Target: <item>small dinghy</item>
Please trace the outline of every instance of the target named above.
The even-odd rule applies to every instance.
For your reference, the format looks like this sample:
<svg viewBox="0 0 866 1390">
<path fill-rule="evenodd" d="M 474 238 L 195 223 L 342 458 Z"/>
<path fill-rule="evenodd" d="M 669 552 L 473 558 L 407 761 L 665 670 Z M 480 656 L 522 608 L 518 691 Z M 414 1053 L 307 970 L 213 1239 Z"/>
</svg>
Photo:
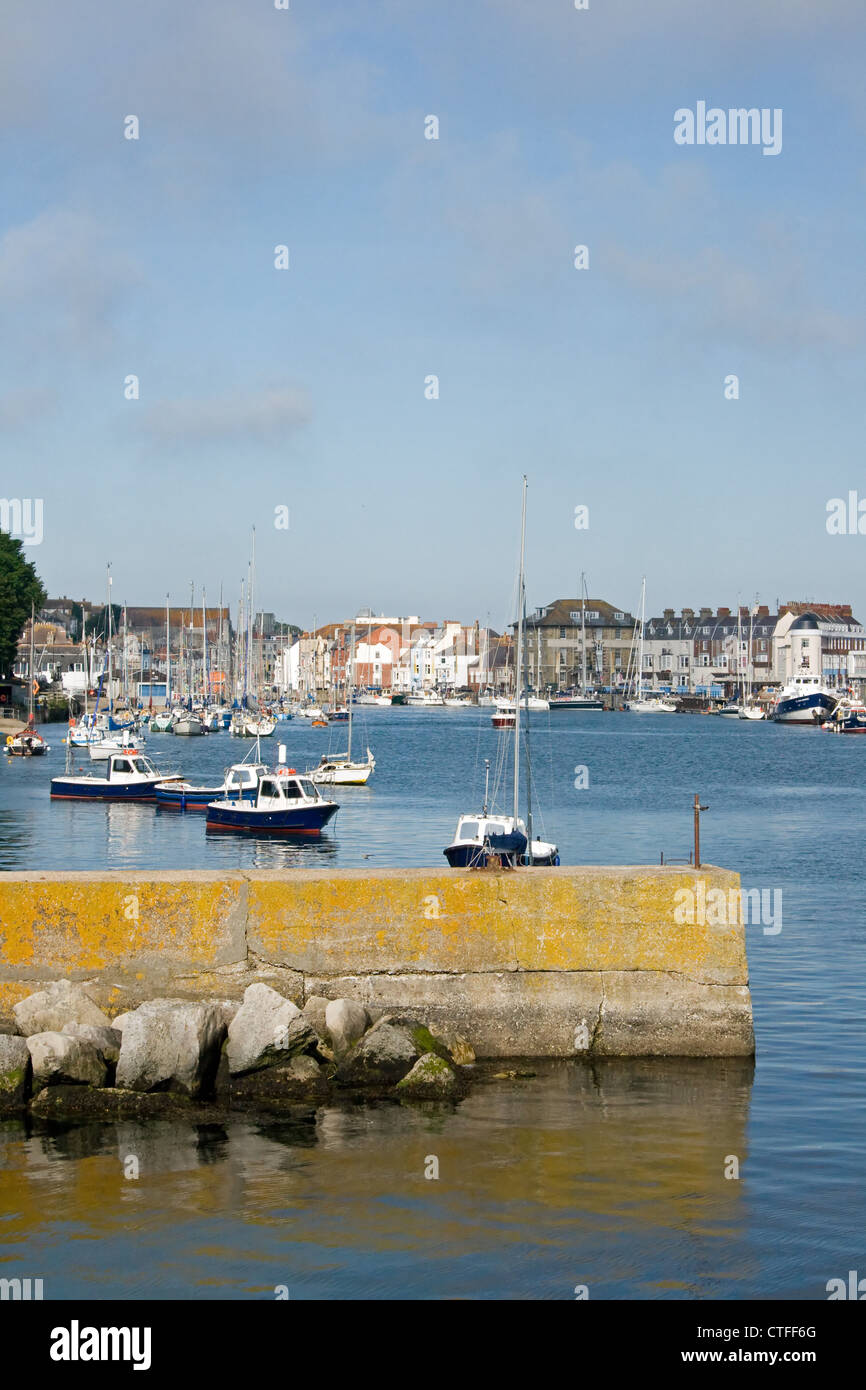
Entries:
<svg viewBox="0 0 866 1390">
<path fill-rule="evenodd" d="M 133 801 L 154 801 L 156 785 L 167 780 L 165 772 L 159 772 L 144 755 L 133 752 L 110 755 L 105 774 L 66 774 L 51 779 L 50 794 L 52 799 Z"/>
<path fill-rule="evenodd" d="M 259 780 L 254 804 L 223 798 L 215 800 L 207 805 L 206 830 L 307 836 L 317 836 L 339 809 L 337 803 L 323 798 L 309 777 L 297 774 L 296 769 L 280 767 L 277 772 L 268 774 Z"/>
</svg>

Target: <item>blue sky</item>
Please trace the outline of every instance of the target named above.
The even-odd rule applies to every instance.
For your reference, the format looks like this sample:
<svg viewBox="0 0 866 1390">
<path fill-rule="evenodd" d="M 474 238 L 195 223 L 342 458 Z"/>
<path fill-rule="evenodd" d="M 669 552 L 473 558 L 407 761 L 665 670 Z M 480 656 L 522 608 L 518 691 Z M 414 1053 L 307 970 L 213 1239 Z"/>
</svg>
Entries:
<svg viewBox="0 0 866 1390">
<path fill-rule="evenodd" d="M 865 538 L 826 535 L 826 500 L 866 486 L 863 457 L 864 27 L 860 0 L 730 0 L 723 8 L 679 0 L 594 0 L 580 13 L 567 0 L 293 1 L 287 13 L 265 0 L 115 0 L 111 3 L 45 1 L 3 16 L 0 50 L 0 430 L 3 495 L 44 498 L 44 542 L 31 552 L 51 593 L 100 596 L 110 560 L 117 600 L 184 601 L 191 579 L 235 600 L 255 524 L 261 604 L 301 624 L 340 618 L 360 608 L 504 622 L 511 612 L 522 472 L 529 474 L 528 597 L 533 605 L 576 590 L 584 568 L 592 594 L 634 609 L 645 572 L 650 608 L 799 598 L 851 603 L 866 615 Z M 783 108 L 783 152 L 766 158 L 757 147 L 678 147 L 673 140 L 675 109 L 707 105 Z M 590 270 L 573 269 L 574 244 L 590 246 Z M 273 247 L 289 245 L 291 269 L 275 271 Z M 740 400 L 723 399 L 726 374 L 740 376 Z M 140 140 L 123 139 L 125 115 L 140 117 Z M 590 506 L 589 531 L 572 526 L 577 503 Z M 140 400 L 123 399 L 127 374 L 139 375 Z M 424 140 L 426 114 L 440 118 L 440 140 Z M 440 399 L 424 399 L 427 374 L 440 376 Z M 273 527 L 277 505 L 292 513 L 288 532 Z"/>
</svg>

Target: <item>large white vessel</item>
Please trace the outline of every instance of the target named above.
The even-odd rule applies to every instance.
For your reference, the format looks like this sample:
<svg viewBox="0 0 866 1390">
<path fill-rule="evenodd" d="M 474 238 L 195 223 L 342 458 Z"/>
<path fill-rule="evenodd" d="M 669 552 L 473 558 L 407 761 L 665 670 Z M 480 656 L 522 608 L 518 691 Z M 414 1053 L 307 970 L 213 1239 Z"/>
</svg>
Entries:
<svg viewBox="0 0 866 1390">
<path fill-rule="evenodd" d="M 813 675 L 798 675 L 786 684 L 780 692 L 771 716 L 775 722 L 818 727 L 834 712 L 840 695 L 833 691 L 819 678 Z"/>
</svg>

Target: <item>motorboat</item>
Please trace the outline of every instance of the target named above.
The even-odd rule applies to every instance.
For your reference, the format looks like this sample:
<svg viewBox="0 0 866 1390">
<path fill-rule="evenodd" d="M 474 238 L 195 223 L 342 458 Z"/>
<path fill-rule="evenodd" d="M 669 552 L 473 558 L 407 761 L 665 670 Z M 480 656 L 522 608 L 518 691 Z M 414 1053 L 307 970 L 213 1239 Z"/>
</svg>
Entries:
<svg viewBox="0 0 866 1390">
<path fill-rule="evenodd" d="M 741 717 L 743 706 L 735 701 L 731 701 L 720 708 L 717 712 L 719 717 L 726 718 L 737 719 Z"/>
<path fill-rule="evenodd" d="M 173 731 L 176 736 L 200 736 L 206 732 L 202 718 L 194 713 L 186 711 L 180 711 L 175 714 L 173 722 Z"/>
<path fill-rule="evenodd" d="M 155 713 L 150 716 L 149 724 L 149 728 L 152 733 L 168 733 L 173 732 L 173 722 L 174 718 L 171 711 L 164 711 L 159 714 Z"/>
<path fill-rule="evenodd" d="M 366 785 L 375 768 L 375 760 L 368 746 L 365 761 L 351 761 L 351 749 L 344 755 L 335 755 L 323 754 L 319 766 L 308 772 L 310 779 L 318 785 L 338 785 L 343 786 Z"/>
<path fill-rule="evenodd" d="M 627 702 L 623 708 L 633 713 L 676 713 L 678 707 L 674 702 L 657 697 L 641 697 Z"/>
<path fill-rule="evenodd" d="M 318 836 L 339 809 L 337 802 L 324 799 L 315 785 L 307 776 L 298 774 L 295 769 L 280 767 L 276 772 L 265 775 L 258 782 L 255 801 L 251 803 L 225 798 L 216 799 L 207 805 L 206 829 L 210 831 L 233 831 L 300 836 Z"/>
<path fill-rule="evenodd" d="M 529 761 L 529 729 L 531 698 L 522 680 L 525 633 L 525 581 L 524 570 L 527 480 L 524 475 L 523 483 L 518 593 L 515 674 L 514 689 L 520 696 L 515 703 L 499 700 L 491 719 L 495 727 L 513 728 L 512 780 L 511 785 L 512 809 L 510 814 L 495 812 L 496 795 L 490 797 L 490 762 L 486 762 L 485 791 L 481 813 L 460 814 L 452 842 L 443 851 L 450 867 L 478 869 L 493 868 L 515 868 L 519 866 L 557 866 L 560 862 L 557 846 L 532 835 L 532 779 Z M 526 822 L 519 815 L 521 741 L 520 736 L 521 715 L 526 712 Z"/>
<path fill-rule="evenodd" d="M 452 843 L 443 851 L 451 868 L 517 867 L 521 865 L 558 866 L 560 862 L 557 846 L 535 838 L 530 843 L 524 821 L 520 818 L 488 814 L 485 809 L 480 813 L 460 816 Z"/>
<path fill-rule="evenodd" d="M 821 679 L 813 675 L 801 675 L 795 677 L 783 687 L 779 694 L 771 716 L 774 722 L 812 727 L 817 727 L 832 715 L 839 701 L 841 693 L 831 691 Z"/>
<path fill-rule="evenodd" d="M 158 771 L 144 754 L 133 752 L 111 754 L 104 774 L 66 774 L 51 779 L 50 796 L 54 799 L 132 801 L 154 801 L 156 785 L 167 780 L 165 772 Z"/>
<path fill-rule="evenodd" d="M 432 691 L 422 691 L 413 693 L 408 695 L 406 703 L 410 706 L 428 708 L 444 706 L 444 701 L 442 696 L 436 692 Z"/>
<path fill-rule="evenodd" d="M 563 695 L 559 696 L 552 696 L 548 702 L 547 706 L 551 711 L 558 710 L 603 711 L 605 706 L 602 700 L 591 695 Z"/>
<path fill-rule="evenodd" d="M 214 786 L 196 785 L 184 780 L 168 780 L 158 783 L 155 789 L 156 804 L 182 810 L 191 809 L 206 810 L 209 803 L 216 800 L 254 802 L 259 781 L 269 773 L 265 764 L 243 762 L 230 766 L 221 784 Z"/>
<path fill-rule="evenodd" d="M 767 715 L 766 707 L 755 703 L 746 703 L 740 709 L 738 719 L 754 721 L 762 721 L 766 719 Z"/>
<path fill-rule="evenodd" d="M 822 728 L 831 732 L 847 734 L 857 734 L 866 733 L 866 705 L 861 701 L 848 697 L 839 700 L 830 718 L 822 724 Z"/>
</svg>

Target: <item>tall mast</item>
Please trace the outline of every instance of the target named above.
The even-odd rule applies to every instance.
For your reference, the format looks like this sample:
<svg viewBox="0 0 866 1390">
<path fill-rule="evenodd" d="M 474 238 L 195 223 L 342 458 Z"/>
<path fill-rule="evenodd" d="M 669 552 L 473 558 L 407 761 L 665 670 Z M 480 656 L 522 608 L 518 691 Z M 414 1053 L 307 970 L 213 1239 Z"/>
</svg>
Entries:
<svg viewBox="0 0 866 1390">
<path fill-rule="evenodd" d="M 206 603 L 206 590 L 203 585 L 202 596 L 202 614 L 203 636 L 203 688 L 205 707 L 207 709 L 209 701 L 208 659 L 207 638 Z"/>
<path fill-rule="evenodd" d="M 529 694 L 528 679 L 525 679 L 526 693 L 526 732 L 525 736 L 526 770 L 526 788 L 528 855 L 528 862 L 532 863 L 532 790 L 531 781 L 532 775 L 530 741 L 530 728 L 531 722 L 529 708 Z M 523 597 L 524 641 L 526 641 L 526 631 L 525 592 Z M 527 663 L 527 676 L 528 674 L 528 661 Z"/>
<path fill-rule="evenodd" d="M 637 688 L 638 692 L 637 697 L 640 701 L 643 697 L 644 640 L 645 612 L 645 593 L 646 581 L 644 576 L 642 579 L 640 623 L 639 630 L 639 645 L 637 678 L 638 682 Z"/>
<path fill-rule="evenodd" d="M 171 664 L 170 641 L 170 618 L 169 595 L 167 592 L 166 597 L 166 683 L 165 706 L 167 709 L 170 705 L 171 683 Z"/>
<path fill-rule="evenodd" d="M 31 609 L 30 652 L 29 657 L 29 714 L 28 723 L 32 727 L 34 723 L 34 687 L 35 683 L 34 665 L 35 661 L 34 642 L 35 620 L 35 604 L 32 600 Z"/>
<path fill-rule="evenodd" d="M 112 687 L 112 664 L 111 631 L 112 614 L 111 609 L 111 566 L 110 561 L 107 566 L 107 656 L 108 678 L 108 707 L 109 711 L 113 710 Z"/>
<path fill-rule="evenodd" d="M 191 708 L 194 686 L 194 666 L 193 627 L 194 603 L 194 581 L 191 581 L 191 591 L 189 617 L 189 650 L 188 683 L 189 703 Z"/>
<path fill-rule="evenodd" d="M 515 660 L 515 706 L 514 761 L 513 816 L 517 821 L 519 812 L 519 750 L 522 662 L 524 587 L 524 568 L 527 477 L 524 474 L 523 481 L 519 574 L 518 581 L 518 621 Z"/>
<path fill-rule="evenodd" d="M 581 576 L 581 690 L 582 696 L 586 697 L 586 667 L 585 622 L 585 600 L 586 592 L 585 575 L 582 571 Z"/>
<path fill-rule="evenodd" d="M 352 736 L 352 697 L 355 639 L 355 625 L 353 621 L 351 628 L 350 654 L 349 665 L 346 682 L 346 694 L 348 709 L 348 744 L 347 761 L 351 762 Z"/>
</svg>

